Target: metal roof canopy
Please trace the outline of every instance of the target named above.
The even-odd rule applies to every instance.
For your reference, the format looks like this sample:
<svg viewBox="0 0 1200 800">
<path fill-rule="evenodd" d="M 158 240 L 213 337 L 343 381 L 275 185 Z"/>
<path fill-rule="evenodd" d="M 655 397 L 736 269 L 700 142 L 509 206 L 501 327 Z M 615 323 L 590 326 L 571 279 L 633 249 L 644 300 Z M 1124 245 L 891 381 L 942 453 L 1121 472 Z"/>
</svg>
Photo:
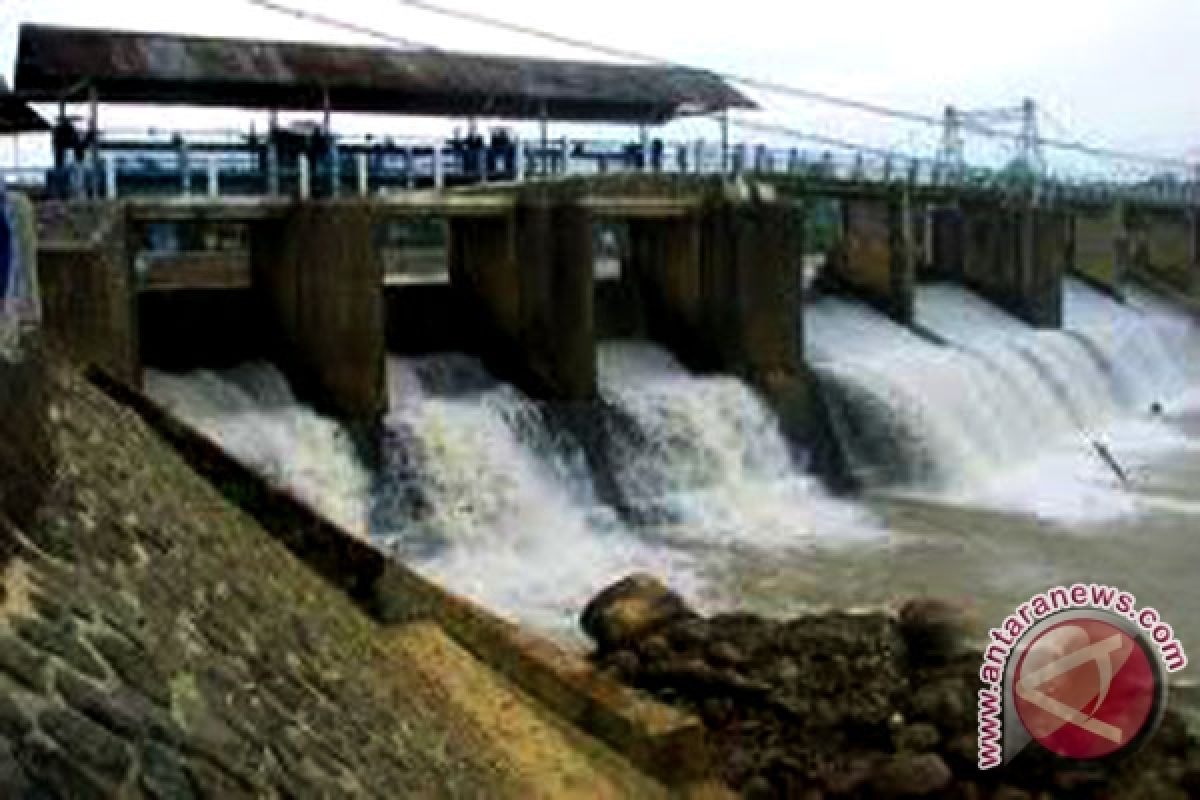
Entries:
<svg viewBox="0 0 1200 800">
<path fill-rule="evenodd" d="M 73 98 L 85 87 L 93 88 L 101 102 L 194 105 L 286 110 L 364 112 L 435 116 L 461 116 L 657 124 L 682 115 L 711 113 L 733 108 L 754 109 L 756 105 L 714 73 L 679 67 L 628 65 L 413 50 L 112 31 L 22 24 L 15 81 L 19 96 L 30 101 L 56 101 Z"/>
<path fill-rule="evenodd" d="M 51 128 L 44 119 L 24 102 L 13 95 L 4 80 L 0 77 L 0 135 L 47 131 Z"/>
</svg>

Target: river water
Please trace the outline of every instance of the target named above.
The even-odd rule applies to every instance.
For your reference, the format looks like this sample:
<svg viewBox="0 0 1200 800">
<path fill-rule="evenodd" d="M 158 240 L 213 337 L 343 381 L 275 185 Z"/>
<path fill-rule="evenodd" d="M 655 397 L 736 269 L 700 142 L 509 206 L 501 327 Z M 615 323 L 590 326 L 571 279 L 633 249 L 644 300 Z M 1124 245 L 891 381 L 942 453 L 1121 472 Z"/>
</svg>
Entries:
<svg viewBox="0 0 1200 800">
<path fill-rule="evenodd" d="M 332 518 L 392 550 L 437 580 L 511 617 L 567 640 L 578 636 L 574 619 L 591 593 L 634 568 L 659 573 L 705 610 L 738 608 L 778 615 L 826 605 L 872 606 L 919 592 L 960 598 L 981 633 L 1027 597 L 1054 584 L 1090 581 L 1122 586 L 1162 612 L 1186 646 L 1200 647 L 1200 589 L 1193 577 L 1193 537 L 1200 511 L 1200 331 L 1193 321 L 1150 295 L 1135 291 L 1124 304 L 1069 280 L 1064 331 L 1035 331 L 959 287 L 935 285 L 918 289 L 917 324 L 909 330 L 852 300 L 825 298 L 806 308 L 807 357 L 818 375 L 839 442 L 862 489 L 838 498 L 797 465 L 768 408 L 736 378 L 691 375 L 661 348 L 644 342 L 604 342 L 597 351 L 601 400 L 586 421 L 573 421 L 495 380 L 472 358 L 451 354 L 388 362 L 390 400 L 381 467 L 372 474 L 361 465 L 338 425 L 297 404 L 276 368 L 259 363 L 220 373 L 149 374 L 148 390 L 246 460 Z"/>
</svg>

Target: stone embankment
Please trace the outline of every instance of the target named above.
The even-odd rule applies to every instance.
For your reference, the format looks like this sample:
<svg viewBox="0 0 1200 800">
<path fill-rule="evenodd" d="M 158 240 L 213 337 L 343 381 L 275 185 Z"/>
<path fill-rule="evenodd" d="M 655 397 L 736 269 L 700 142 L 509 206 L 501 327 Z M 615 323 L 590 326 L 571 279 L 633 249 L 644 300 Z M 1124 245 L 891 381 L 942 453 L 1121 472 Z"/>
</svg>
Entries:
<svg viewBox="0 0 1200 800">
<path fill-rule="evenodd" d="M 1025 749 L 1007 768 L 983 774 L 977 767 L 976 704 L 980 656 L 964 644 L 961 618 L 954 607 L 933 599 L 910 600 L 895 612 L 849 613 L 835 611 L 779 621 L 746 614 L 726 614 L 706 618 L 690 610 L 679 597 L 651 576 L 634 575 L 598 594 L 583 613 L 582 626 L 596 643 L 595 662 L 621 680 L 700 716 L 709 730 L 725 782 L 751 798 L 877 798 L 914 797 L 1013 800 L 1052 798 L 1186 798 L 1200 796 L 1200 747 L 1177 712 L 1169 708 L 1157 733 L 1141 751 L 1120 761 L 1097 764 L 1056 760 L 1036 746 Z"/>
<path fill-rule="evenodd" d="M 560 720 L 468 653 L 435 624 L 382 626 L 340 589 L 300 560 L 193 470 L 134 414 L 65 367 L 49 367 L 33 354 L 21 364 L 0 363 L 0 673 L 0 798 L 24 798 L 461 797 L 656 797 L 665 792 L 619 756 Z"/>
</svg>

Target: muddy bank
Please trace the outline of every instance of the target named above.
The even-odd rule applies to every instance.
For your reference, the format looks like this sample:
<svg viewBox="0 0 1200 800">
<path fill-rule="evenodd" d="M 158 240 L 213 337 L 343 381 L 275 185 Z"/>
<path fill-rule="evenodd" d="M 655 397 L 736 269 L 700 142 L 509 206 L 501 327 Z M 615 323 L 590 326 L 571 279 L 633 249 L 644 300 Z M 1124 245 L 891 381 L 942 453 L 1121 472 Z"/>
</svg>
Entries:
<svg viewBox="0 0 1200 800">
<path fill-rule="evenodd" d="M 741 613 L 705 618 L 691 611 L 678 597 L 649 576 L 633 576 L 598 595 L 584 612 L 583 627 L 597 644 L 596 662 L 621 680 L 700 716 L 712 734 L 725 782 L 748 797 L 824 798 L 921 797 L 944 798 L 1186 798 L 1200 795 L 1200 748 L 1175 710 L 1169 709 L 1157 734 L 1142 751 L 1116 762 L 1095 764 L 1057 759 L 1035 745 L 1026 749 L 1006 768 L 985 773 L 977 768 L 976 704 L 980 656 L 965 646 L 957 610 L 936 600 L 911 600 L 894 613 L 830 612 L 778 621 Z"/>
</svg>

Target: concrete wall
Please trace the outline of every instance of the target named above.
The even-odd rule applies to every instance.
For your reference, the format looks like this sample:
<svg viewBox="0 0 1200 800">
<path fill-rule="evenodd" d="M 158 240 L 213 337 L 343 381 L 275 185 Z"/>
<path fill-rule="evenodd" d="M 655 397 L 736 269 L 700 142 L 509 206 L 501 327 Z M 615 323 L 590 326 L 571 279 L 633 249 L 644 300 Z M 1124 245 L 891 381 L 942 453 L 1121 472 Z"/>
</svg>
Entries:
<svg viewBox="0 0 1200 800">
<path fill-rule="evenodd" d="M 127 252 L 125 214 L 122 208 L 114 204 L 109 206 L 63 207 L 42 209 L 42 214 L 54 214 L 53 224 L 44 224 L 38 254 L 45 334 L 48 342 L 81 363 L 93 365 L 132 385 L 139 385 L 141 380 L 135 281 Z"/>
<path fill-rule="evenodd" d="M 385 358 L 386 354 L 382 267 L 374 238 L 375 215 L 367 202 L 313 202 L 295 207 L 283 221 L 263 223 L 252 232 L 254 284 L 261 297 L 280 363 L 301 396 L 323 409 L 351 420 L 370 421 L 378 418 L 386 411 Z"/>
<path fill-rule="evenodd" d="M 965 235 L 962 211 L 957 206 L 945 205 L 931 210 L 930 217 L 930 266 L 928 272 L 929 278 L 940 279 L 963 280 Z"/>
<path fill-rule="evenodd" d="M 814 445 L 820 427 L 815 386 L 803 363 L 802 269 L 804 217 L 802 209 L 790 202 L 715 193 L 699 211 L 685 218 L 630 221 L 631 255 L 627 271 L 635 283 L 647 334 L 674 352 L 684 365 L 697 372 L 723 372 L 738 375 L 759 391 L 777 413 L 786 434 L 795 444 Z"/>
<path fill-rule="evenodd" d="M 587 400 L 594 396 L 596 381 L 594 334 L 593 267 L 590 214 L 574 202 L 557 202 L 549 195 L 531 189 L 521 195 L 512 213 L 498 216 L 453 218 L 450 223 L 449 260 L 451 280 L 478 333 L 481 355 L 492 370 L 537 398 L 571 402 Z"/>
<path fill-rule="evenodd" d="M 1197 262 L 1197 231 L 1195 215 L 1181 210 L 1165 212 L 1142 211 L 1131 216 L 1131 237 L 1132 259 L 1137 268 L 1145 271 L 1184 292 L 1193 293 L 1200 290 L 1200 266 Z"/>
<path fill-rule="evenodd" d="M 905 193 L 888 199 L 846 199 L 842 205 L 842 246 L 832 262 L 835 277 L 855 294 L 902 324 L 912 323 L 914 292 L 917 279 L 917 262 L 920 257 L 912 208 Z"/>
<path fill-rule="evenodd" d="M 1072 219 L 1072 267 L 1086 280 L 1115 294 L 1120 293 L 1128 266 L 1128 241 L 1124 223 L 1124 213 L 1120 206 L 1113 206 L 1105 209 L 1075 212 Z"/>
<path fill-rule="evenodd" d="M 861 297 L 905 325 L 913 320 L 917 260 L 919 256 L 914 227 L 913 212 L 906 195 L 900 194 L 888 200 L 849 199 L 843 202 L 844 245 L 841 251 L 833 261 L 833 267 L 839 280 Z"/>
<path fill-rule="evenodd" d="M 1021 208 L 991 204 L 963 204 L 962 276 L 965 283 L 991 301 L 1035 327 L 1046 328 L 1060 327 L 1062 319 L 1062 280 L 1064 270 L 1070 259 L 1070 222 L 1067 212 L 1027 207 Z"/>
</svg>

